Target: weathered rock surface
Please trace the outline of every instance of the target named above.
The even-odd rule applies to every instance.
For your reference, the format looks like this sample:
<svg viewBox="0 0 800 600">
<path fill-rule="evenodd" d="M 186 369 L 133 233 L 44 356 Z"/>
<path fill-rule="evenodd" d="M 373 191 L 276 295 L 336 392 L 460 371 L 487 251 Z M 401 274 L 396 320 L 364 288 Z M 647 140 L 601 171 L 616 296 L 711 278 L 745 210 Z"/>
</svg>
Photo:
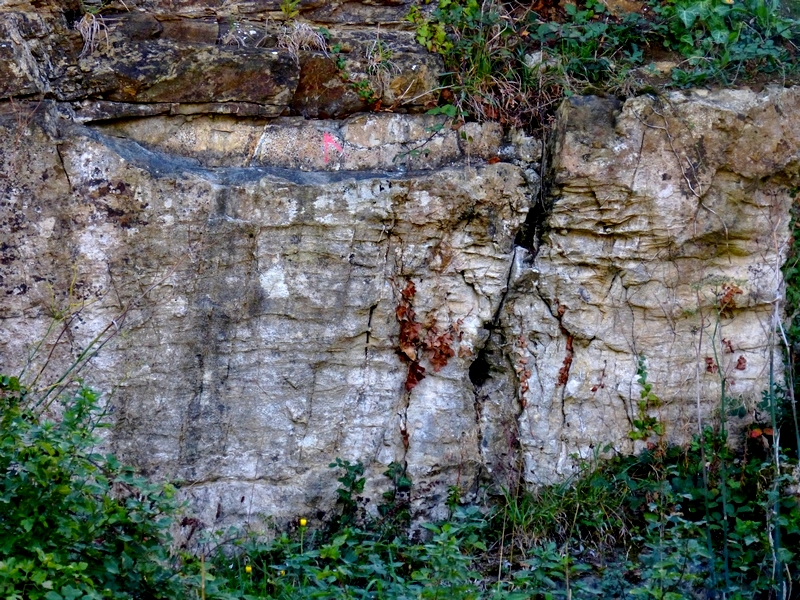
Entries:
<svg viewBox="0 0 800 600">
<path fill-rule="evenodd" d="M 503 134 L 500 125 L 491 123 L 480 126 L 470 124 L 455 129 L 444 116 L 421 115 L 411 119 L 404 115 L 383 113 L 358 115 L 345 120 L 307 120 L 300 118 L 286 118 L 262 122 L 256 122 L 229 117 L 200 117 L 178 118 L 163 116 L 156 118 L 131 120 L 97 126 L 102 132 L 135 140 L 149 149 L 194 158 L 206 166 L 270 166 L 309 171 L 419 170 L 437 168 L 463 159 L 486 160 L 496 157 L 500 151 Z"/>
<path fill-rule="evenodd" d="M 433 99 L 430 91 L 437 87 L 442 65 L 440 57 L 422 52 L 411 31 L 395 30 L 337 28 L 327 16 L 313 17 L 324 3 L 302 3 L 300 12 L 313 21 L 299 28 L 269 17 L 282 14 L 274 2 L 229 4 L 223 10 L 218 3 L 187 2 L 179 3 L 127 3 L 123 6 L 107 5 L 100 15 L 82 17 L 76 6 L 46 5 L 42 11 L 26 5 L 0 6 L 0 98 L 36 96 L 64 101 L 116 101 L 126 103 L 192 103 L 195 112 L 242 114 L 240 109 L 219 107 L 225 103 L 253 105 L 248 114 L 272 117 L 289 112 L 309 118 L 341 118 L 376 106 L 418 111 Z M 365 15 L 386 9 L 404 15 L 408 8 L 402 5 L 364 7 Z M 373 23 L 367 18 L 347 23 Z M 328 51 L 336 48 L 336 57 Z"/>
<path fill-rule="evenodd" d="M 496 347 L 506 344 L 501 356 L 519 375 L 519 414 L 515 422 L 506 413 L 507 437 L 520 446 L 527 481 L 544 484 L 559 479 L 574 467 L 573 454 L 587 457 L 608 442 L 618 451 L 632 450 L 627 435 L 640 415 L 637 356 L 645 356 L 649 381 L 663 404 L 647 412 L 665 422 L 669 440 L 683 441 L 697 431 L 698 416 L 707 421 L 718 416 L 721 376 L 726 380 L 729 407 L 744 407 L 752 416 L 768 380 L 773 312 L 781 309 L 782 281 L 780 270 L 787 249 L 789 210 L 800 164 L 800 141 L 791 117 L 800 109 L 800 90 L 774 88 L 762 94 L 741 90 L 635 98 L 623 104 L 595 98 L 574 98 L 563 107 L 552 157 L 551 213 L 541 226 L 546 229 L 531 255 L 521 249 L 499 320 Z M 487 402 L 501 402 L 487 380 Z M 506 386 L 499 398 L 507 396 L 509 384 L 500 376 L 497 383 Z"/>
<path fill-rule="evenodd" d="M 635 99 L 625 103 L 580 97 L 564 105 L 552 149 L 549 193 L 541 199 L 533 164 L 536 141 L 517 135 L 504 147 L 498 128 L 473 124 L 454 132 L 433 116 L 363 115 L 342 122 L 281 119 L 259 123 L 226 115 L 188 120 L 170 113 L 90 127 L 72 122 L 70 105 L 15 105 L 3 118 L 2 290 L 0 346 L 4 368 L 19 369 L 37 341 L 45 340 L 28 371 L 35 372 L 56 345 L 46 375 L 54 373 L 105 329 L 111 338 L 85 375 L 97 386 L 113 391 L 114 449 L 153 476 L 181 479 L 206 522 L 247 519 L 260 512 L 284 517 L 330 507 L 335 486 L 327 465 L 335 456 L 364 461 L 375 476 L 392 460 L 405 463 L 417 486 L 415 508 L 437 513 L 451 484 L 472 487 L 487 474 L 494 483 L 555 481 L 574 469 L 573 453 L 585 457 L 606 444 L 623 453 L 634 449 L 628 435 L 638 414 L 637 356 L 645 356 L 650 381 L 663 404 L 648 411 L 665 422 L 669 439 L 684 440 L 696 430 L 698 416 L 713 418 L 723 374 L 732 401 L 752 410 L 768 378 L 770 318 L 782 292 L 779 268 L 785 252 L 791 185 L 797 185 L 800 156 L 796 124 L 800 91 L 776 89 L 761 94 L 745 91 Z M 426 150 L 405 162 L 396 159 L 411 148 Z"/>
<path fill-rule="evenodd" d="M 507 281 L 516 234 L 532 201 L 519 167 L 507 163 L 463 165 L 404 175 L 392 162 L 368 164 L 378 170 L 328 174 L 270 167 L 210 167 L 146 150 L 134 142 L 112 138 L 45 113 L 18 129 L 19 116 L 6 116 L 4 241 L 2 363 L 17 366 L 34 338 L 43 337 L 54 315 L 75 315 L 69 325 L 70 350 L 77 352 L 114 319 L 122 330 L 103 350 L 91 372 L 92 382 L 114 391 L 115 449 L 150 474 L 185 480 L 207 509 L 240 519 L 252 510 L 286 516 L 329 505 L 334 488 L 327 464 L 336 456 L 365 460 L 377 472 L 393 461 L 407 461 L 412 478 L 432 491 L 418 499 L 426 507 L 441 505 L 441 491 L 458 479 L 475 480 L 480 461 L 473 389 L 466 372 L 483 340 L 482 326 L 498 309 Z M 408 280 L 417 284 L 412 304 L 424 339 L 446 336 L 454 354 L 437 373 L 426 357 L 418 360 L 429 373 L 418 386 L 406 391 L 408 365 L 398 357 L 396 309 Z M 430 117 L 404 117 L 406 129 L 421 130 Z M 297 131 L 295 122 L 274 125 L 286 137 Z M 52 139 L 38 121 L 58 127 L 61 139 Z"/>
</svg>

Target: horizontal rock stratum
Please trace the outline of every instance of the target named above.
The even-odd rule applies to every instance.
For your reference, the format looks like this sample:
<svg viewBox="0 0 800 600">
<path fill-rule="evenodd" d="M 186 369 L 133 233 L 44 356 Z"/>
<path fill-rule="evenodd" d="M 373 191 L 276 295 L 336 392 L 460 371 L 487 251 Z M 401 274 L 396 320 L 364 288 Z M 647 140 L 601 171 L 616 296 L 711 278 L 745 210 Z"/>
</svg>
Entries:
<svg viewBox="0 0 800 600">
<path fill-rule="evenodd" d="M 415 483 L 413 505 L 418 513 L 442 517 L 450 485 L 470 495 L 483 487 L 558 482 L 596 452 L 632 452 L 637 448 L 629 435 L 640 415 L 640 359 L 661 405 L 648 407 L 671 441 L 687 441 L 702 420 L 717 419 L 722 379 L 732 406 L 752 415 L 768 382 L 775 317 L 784 311 L 781 266 L 788 250 L 790 210 L 800 179 L 800 89 L 681 92 L 627 100 L 573 97 L 563 104 L 550 140 L 539 140 L 491 123 L 456 125 L 442 116 L 402 113 L 425 103 L 402 105 L 405 86 L 424 96 L 435 84 L 436 65 L 406 45 L 412 34 L 396 19 L 384 38 L 413 59 L 392 76 L 424 72 L 415 83 L 387 82 L 376 110 L 396 103 L 395 112 L 350 113 L 367 108 L 316 51 L 295 58 L 277 46 L 248 45 L 248 36 L 280 35 L 262 16 L 280 9 L 275 2 L 225 3 L 242 10 L 234 21 L 204 2 L 135 2 L 95 50 L 86 56 L 65 10 L 19 2 L 4 4 L 0 17 L 6 36 L 0 46 L 0 125 L 0 364 L 9 372 L 42 373 L 38 385 L 49 383 L 98 338 L 105 345 L 80 375 L 107 394 L 111 448 L 151 477 L 182 481 L 182 490 L 207 525 L 325 513 L 335 501 L 336 475 L 327 466 L 336 457 L 365 463 L 371 487 L 364 494 L 378 501 L 383 470 L 393 461 L 404 464 Z M 361 26 L 407 9 L 401 4 L 303 3 L 303 10 L 350 44 L 352 59 L 364 48 L 365 30 L 334 29 L 345 15 L 360 15 Z"/>
</svg>

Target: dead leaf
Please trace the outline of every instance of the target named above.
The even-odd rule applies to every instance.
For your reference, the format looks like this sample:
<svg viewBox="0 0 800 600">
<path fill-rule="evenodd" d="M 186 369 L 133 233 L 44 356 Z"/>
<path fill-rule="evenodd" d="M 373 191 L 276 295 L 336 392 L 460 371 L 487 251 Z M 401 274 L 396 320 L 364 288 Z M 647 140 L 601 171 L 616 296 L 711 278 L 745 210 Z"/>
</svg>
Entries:
<svg viewBox="0 0 800 600">
<path fill-rule="evenodd" d="M 405 389 L 410 392 L 425 376 L 425 368 L 413 361 L 409 366 L 408 372 L 405 384 Z"/>
</svg>

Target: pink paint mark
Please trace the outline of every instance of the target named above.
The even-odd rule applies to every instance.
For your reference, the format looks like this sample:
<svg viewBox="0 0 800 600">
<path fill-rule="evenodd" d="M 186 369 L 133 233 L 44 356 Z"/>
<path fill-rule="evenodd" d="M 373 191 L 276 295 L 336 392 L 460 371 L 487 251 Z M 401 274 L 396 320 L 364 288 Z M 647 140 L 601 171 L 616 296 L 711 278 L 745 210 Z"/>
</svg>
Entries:
<svg viewBox="0 0 800 600">
<path fill-rule="evenodd" d="M 327 164 L 329 161 L 329 147 L 332 146 L 336 150 L 343 154 L 343 148 L 336 139 L 329 132 L 324 132 L 323 137 L 323 144 L 324 162 Z"/>
</svg>

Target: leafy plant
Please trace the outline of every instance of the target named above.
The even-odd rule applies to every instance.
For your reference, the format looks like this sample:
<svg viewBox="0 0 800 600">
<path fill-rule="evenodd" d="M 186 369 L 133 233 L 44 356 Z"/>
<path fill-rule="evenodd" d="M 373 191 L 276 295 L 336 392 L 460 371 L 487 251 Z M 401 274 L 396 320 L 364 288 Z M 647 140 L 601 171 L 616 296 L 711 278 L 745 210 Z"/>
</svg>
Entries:
<svg viewBox="0 0 800 600">
<path fill-rule="evenodd" d="M 385 536 L 398 535 L 405 535 L 411 523 L 410 506 L 410 494 L 412 486 L 412 482 L 406 471 L 405 467 L 396 462 L 391 462 L 384 474 L 391 482 L 391 487 L 381 495 L 384 501 L 378 507 L 378 512 L 382 520 L 380 525 Z"/>
<path fill-rule="evenodd" d="M 375 91 L 372 86 L 370 81 L 367 79 L 358 79 L 360 80 L 351 81 L 353 88 L 356 92 L 361 100 L 368 104 L 374 104 L 377 99 Z"/>
<path fill-rule="evenodd" d="M 280 9 L 286 20 L 291 20 L 296 18 L 299 14 L 300 0 L 282 0 L 280 5 Z"/>
<path fill-rule="evenodd" d="M 330 468 L 339 468 L 344 469 L 344 474 L 338 480 L 342 486 L 337 489 L 337 504 L 340 508 L 341 512 L 333 523 L 333 528 L 354 524 L 360 518 L 358 496 L 363 492 L 366 480 L 363 476 L 364 470 L 363 464 L 359 462 L 354 464 L 337 457 L 334 462 L 329 465 Z"/>
<path fill-rule="evenodd" d="M 788 377 L 783 406 L 786 408 L 779 417 L 780 427 L 787 435 L 782 436 L 783 444 L 794 442 L 795 456 L 800 457 L 800 425 L 797 414 L 796 399 L 800 386 L 796 374 L 800 365 L 800 221 L 798 221 L 798 205 L 797 200 L 800 196 L 800 188 L 794 187 L 787 190 L 789 194 L 794 200 L 792 207 L 792 217 L 790 222 L 791 242 L 787 258 L 782 268 L 783 277 L 786 284 L 785 301 L 787 326 L 786 331 L 781 324 L 780 329 L 786 355 L 788 370 Z"/>
<path fill-rule="evenodd" d="M 407 17 L 416 27 L 416 39 L 421 45 L 443 57 L 446 69 L 443 80 L 442 102 L 456 105 L 462 112 L 478 119 L 498 120 L 515 126 L 534 127 L 546 125 L 556 104 L 565 96 L 600 89 L 627 96 L 638 89 L 652 89 L 645 67 L 659 46 L 675 53 L 676 67 L 671 70 L 671 81 L 659 81 L 659 85 L 684 86 L 713 81 L 728 83 L 755 75 L 772 74 L 784 77 L 798 73 L 797 53 L 800 42 L 800 20 L 783 13 L 778 0 L 649 0 L 648 12 L 612 15 L 601 0 L 584 0 L 563 4 L 563 11 L 548 10 L 549 3 L 540 3 L 545 11 L 537 12 L 492 0 L 480 3 L 475 0 L 440 0 L 432 12 L 413 5 Z"/>
<path fill-rule="evenodd" d="M 59 418 L 48 417 L 33 408 L 34 400 L 16 377 L 0 376 L 0 469 L 2 485 L 0 495 L 0 595 L 6 598 L 59 600 L 77 598 L 175 598 L 187 593 L 189 582 L 180 575 L 176 558 L 170 554 L 168 529 L 177 507 L 173 500 L 174 488 L 151 485 L 110 455 L 102 455 L 93 450 L 99 442 L 96 432 L 102 425 L 97 394 L 83 386 L 50 407 L 60 413 Z"/>
<path fill-rule="evenodd" d="M 652 390 L 653 386 L 647 379 L 646 361 L 644 355 L 638 356 L 637 369 L 638 381 L 641 387 L 640 394 L 640 398 L 637 404 L 637 418 L 632 419 L 633 430 L 629 433 L 629 437 L 634 440 L 645 440 L 654 435 L 664 436 L 664 426 L 657 418 L 650 415 L 648 412 L 654 408 L 658 408 L 661 404 L 660 400 Z"/>
<path fill-rule="evenodd" d="M 744 74 L 783 72 L 791 69 L 792 57 L 790 49 L 796 41 L 799 31 L 798 22 L 780 15 L 778 0 L 740 0 L 734 3 L 723 0 L 674 0 L 654 5 L 655 12 L 661 17 L 660 26 L 657 31 L 663 35 L 663 45 L 677 51 L 687 59 L 690 70 L 678 70 L 672 77 L 681 79 L 681 84 L 690 83 L 695 85 L 709 79 L 717 79 L 729 83 Z"/>
</svg>

